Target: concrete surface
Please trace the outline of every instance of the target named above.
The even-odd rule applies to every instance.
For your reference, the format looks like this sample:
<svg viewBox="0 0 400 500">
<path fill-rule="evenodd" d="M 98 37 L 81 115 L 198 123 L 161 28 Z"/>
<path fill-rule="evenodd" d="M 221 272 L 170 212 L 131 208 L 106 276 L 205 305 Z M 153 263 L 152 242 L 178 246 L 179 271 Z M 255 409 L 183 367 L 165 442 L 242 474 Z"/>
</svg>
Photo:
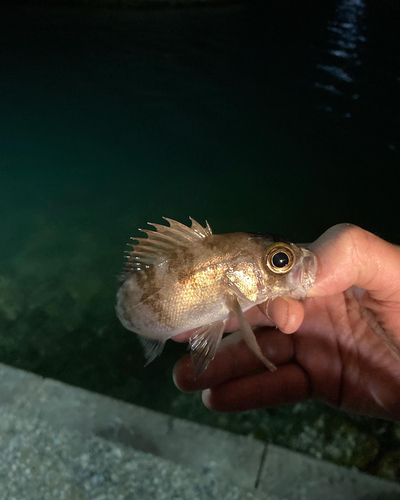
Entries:
<svg viewBox="0 0 400 500">
<path fill-rule="evenodd" d="M 277 495 L 288 500 L 342 500 L 346 499 L 371 500 L 400 500 L 400 486 L 360 472 L 335 465 L 329 462 L 316 460 L 302 454 L 289 451 L 279 447 L 270 445 L 264 463 L 258 489 L 272 496 Z"/>
<path fill-rule="evenodd" d="M 254 440 L 178 419 L 83 390 L 0 364 L 0 500 L 94 499 L 98 500 L 137 499 L 211 500 L 215 499 L 316 500 L 325 499 L 378 500 L 400 500 L 400 486 L 344 468 Z"/>
<path fill-rule="evenodd" d="M 222 480 L 218 480 L 210 473 L 204 473 L 181 466 L 164 459 L 94 436 L 87 436 L 84 440 L 79 432 L 66 429 L 56 430 L 45 421 L 35 418 L 30 418 L 29 412 L 13 411 L 9 408 L 3 408 L 1 412 L 0 427 L 0 500 L 7 500 L 155 500 L 220 500 L 258 499 L 257 495 Z"/>
</svg>

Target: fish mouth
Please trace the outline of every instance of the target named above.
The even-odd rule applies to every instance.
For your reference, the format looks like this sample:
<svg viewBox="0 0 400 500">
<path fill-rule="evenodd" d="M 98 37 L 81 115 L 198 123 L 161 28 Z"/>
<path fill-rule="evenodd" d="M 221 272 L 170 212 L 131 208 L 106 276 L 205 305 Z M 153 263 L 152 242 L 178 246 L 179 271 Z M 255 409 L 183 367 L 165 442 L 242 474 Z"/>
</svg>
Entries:
<svg viewBox="0 0 400 500">
<path fill-rule="evenodd" d="M 318 262 L 315 253 L 308 249 L 300 246 L 300 250 L 302 255 L 298 263 L 292 271 L 292 276 L 294 287 L 294 291 L 292 295 L 293 298 L 301 299 L 305 298 L 309 289 L 313 287 L 316 279 L 318 268 Z"/>
<path fill-rule="evenodd" d="M 318 270 L 318 263 L 317 258 L 315 253 L 310 250 L 306 248 L 302 248 L 303 258 L 302 272 L 300 280 L 303 288 L 306 291 L 313 287 L 315 283 L 316 278 Z"/>
</svg>

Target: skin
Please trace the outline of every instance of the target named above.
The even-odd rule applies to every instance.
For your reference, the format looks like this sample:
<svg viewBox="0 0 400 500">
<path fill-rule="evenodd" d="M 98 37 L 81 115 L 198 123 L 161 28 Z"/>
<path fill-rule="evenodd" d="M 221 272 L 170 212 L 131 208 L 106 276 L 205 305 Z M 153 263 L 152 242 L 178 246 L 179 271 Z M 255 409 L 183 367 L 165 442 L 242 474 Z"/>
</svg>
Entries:
<svg viewBox="0 0 400 500">
<path fill-rule="evenodd" d="M 312 399 L 318 399 L 343 410 L 391 420 L 400 420 L 400 248 L 356 226 L 341 224 L 331 228 L 309 247 L 318 255 L 319 268 L 316 283 L 303 303 L 289 298 L 280 298 L 251 309 L 244 314 L 254 328 L 258 342 L 265 356 L 278 366 L 278 370 L 272 373 L 264 370 L 263 366 L 249 350 L 237 333 L 223 339 L 220 350 L 203 375 L 195 381 L 193 367 L 189 355 L 182 358 L 174 367 L 174 382 L 184 392 L 203 391 L 203 402 L 209 409 L 222 412 L 235 412 L 270 407 Z M 239 326 L 234 318 L 227 323 L 226 331 L 235 331 Z M 188 340 L 191 332 L 186 332 L 173 339 L 182 342 Z"/>
</svg>

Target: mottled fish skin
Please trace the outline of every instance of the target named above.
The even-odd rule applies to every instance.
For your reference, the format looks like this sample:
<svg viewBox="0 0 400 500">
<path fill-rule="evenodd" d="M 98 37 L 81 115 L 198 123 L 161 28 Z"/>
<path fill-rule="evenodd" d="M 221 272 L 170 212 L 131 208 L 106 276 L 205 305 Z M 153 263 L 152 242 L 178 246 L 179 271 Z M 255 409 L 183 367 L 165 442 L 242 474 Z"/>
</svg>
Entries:
<svg viewBox="0 0 400 500">
<path fill-rule="evenodd" d="M 193 219 L 191 228 L 166 218 L 171 227 L 155 224 L 156 231 L 145 231 L 149 238 L 137 238 L 127 260 L 123 283 L 117 295 L 117 314 L 124 326 L 140 335 L 161 343 L 179 333 L 207 325 L 217 324 L 212 330 L 220 332 L 219 322 L 223 322 L 234 315 L 234 308 L 228 297 L 233 296 L 243 311 L 266 300 L 282 295 L 304 298 L 308 287 L 312 285 L 316 272 L 316 261 L 312 253 L 283 239 L 272 236 L 247 233 L 237 233 L 214 235 L 208 225 L 204 228 Z M 292 270 L 285 274 L 276 274 L 266 264 L 266 254 L 280 242 L 290 249 L 295 263 Z M 303 266 L 304 259 L 312 259 L 309 273 Z M 153 359 L 155 346 L 150 343 Z M 157 355 L 163 347 L 157 346 Z M 210 339 L 203 346 L 209 347 Z"/>
<path fill-rule="evenodd" d="M 141 272 L 135 271 L 128 275 L 118 294 L 118 303 L 123 309 L 123 322 L 127 322 L 132 330 L 137 333 L 155 338 L 165 334 L 169 338 L 174 335 L 219 319 L 226 319 L 230 314 L 224 299 L 227 287 L 224 278 L 234 283 L 248 300 L 240 300 L 242 308 L 246 309 L 265 300 L 268 292 L 276 288 L 274 277 L 270 279 L 262 272 L 258 261 L 263 253 L 263 246 L 268 246 L 275 241 L 272 237 L 262 237 L 244 233 L 234 233 L 222 235 L 212 235 L 206 239 L 199 240 L 186 246 L 179 247 L 157 265 L 153 265 Z"/>
</svg>

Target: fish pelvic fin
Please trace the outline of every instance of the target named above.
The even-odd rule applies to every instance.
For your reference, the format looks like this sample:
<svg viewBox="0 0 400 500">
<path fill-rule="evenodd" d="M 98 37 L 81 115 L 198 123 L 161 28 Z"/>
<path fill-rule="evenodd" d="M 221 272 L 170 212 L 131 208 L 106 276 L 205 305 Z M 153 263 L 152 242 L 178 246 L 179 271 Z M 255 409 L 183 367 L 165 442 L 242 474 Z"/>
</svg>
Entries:
<svg viewBox="0 0 400 500">
<path fill-rule="evenodd" d="M 191 223 L 191 228 L 181 223 L 171 219 L 163 217 L 169 224 L 169 226 L 153 223 L 147 223 L 156 230 L 138 229 L 147 235 L 147 238 L 136 238 L 132 237 L 133 243 L 128 245 L 132 247 L 132 251 L 125 251 L 127 259 L 125 266 L 123 277 L 125 278 L 127 274 L 144 271 L 152 266 L 159 264 L 168 259 L 169 256 L 180 248 L 188 246 L 212 235 L 212 231 L 207 221 L 205 228 L 196 221 L 190 217 Z"/>
<path fill-rule="evenodd" d="M 257 342 L 257 340 L 251 327 L 247 321 L 244 315 L 236 295 L 232 291 L 232 286 L 230 287 L 231 293 L 226 297 L 227 305 L 231 312 L 235 315 L 238 320 L 240 328 L 241 333 L 246 343 L 250 349 L 256 356 L 270 371 L 274 371 L 278 368 L 269 360 L 264 356 Z"/>
<path fill-rule="evenodd" d="M 226 321 L 227 320 L 222 320 L 203 326 L 193 333 L 189 340 L 189 346 L 191 350 L 191 357 L 195 370 L 195 379 L 197 379 L 206 369 L 208 365 L 214 358 L 217 352 L 223 333 Z"/>
</svg>

